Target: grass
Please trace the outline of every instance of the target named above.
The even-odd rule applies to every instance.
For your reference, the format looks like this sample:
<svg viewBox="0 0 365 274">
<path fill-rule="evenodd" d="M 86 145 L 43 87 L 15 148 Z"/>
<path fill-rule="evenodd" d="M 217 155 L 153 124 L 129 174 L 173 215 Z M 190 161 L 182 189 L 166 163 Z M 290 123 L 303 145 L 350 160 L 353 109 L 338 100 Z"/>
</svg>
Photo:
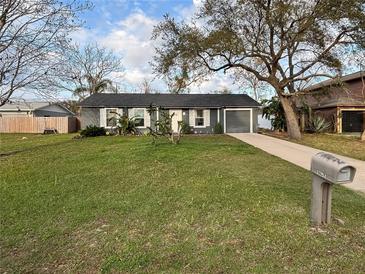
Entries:
<svg viewBox="0 0 365 274">
<path fill-rule="evenodd" d="M 365 197 L 342 187 L 335 187 L 333 195 L 333 216 L 344 220 L 344 225 L 334 223 L 317 231 L 311 228 L 308 221 L 310 198 L 310 173 L 304 170 L 227 136 L 186 136 L 178 146 L 162 143 L 156 146 L 151 145 L 149 139 L 144 137 L 101 137 L 78 140 L 72 140 L 70 135 L 45 136 L 30 135 L 24 140 L 21 135 L 1 135 L 0 177 L 1 251 L 0 272 L 32 272 L 37 273 L 74 272 L 123 272 L 134 273 L 157 272 L 217 273 L 230 272 L 319 272 L 360 273 L 365 271 Z"/>
<path fill-rule="evenodd" d="M 341 155 L 346 156 L 365 161 L 365 142 L 361 141 L 358 136 L 334 134 L 322 133 L 324 134 L 303 134 L 301 140 L 294 142 L 301 144 Z M 291 141 L 286 135 L 269 132 L 264 133 L 271 136 L 280 138 Z"/>
<path fill-rule="evenodd" d="M 21 152 L 30 151 L 41 148 L 44 148 L 58 144 L 64 144 L 68 142 L 73 143 L 72 137 L 75 135 L 71 134 L 68 135 L 64 134 L 54 135 L 32 134 L 0 134 L 0 155 L 3 156 L 15 154 Z"/>
<path fill-rule="evenodd" d="M 324 150 L 346 156 L 354 158 L 365 161 L 365 142 L 360 141 L 359 137 L 355 136 L 348 136 L 336 134 L 305 134 L 303 138 L 299 143 L 306 145 L 319 149 Z"/>
</svg>

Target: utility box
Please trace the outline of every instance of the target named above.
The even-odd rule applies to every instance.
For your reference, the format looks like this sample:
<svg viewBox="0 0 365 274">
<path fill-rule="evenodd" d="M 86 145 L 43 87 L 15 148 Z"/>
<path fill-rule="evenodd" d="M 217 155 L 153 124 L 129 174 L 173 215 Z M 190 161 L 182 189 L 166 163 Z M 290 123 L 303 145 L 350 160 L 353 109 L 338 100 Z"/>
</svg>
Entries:
<svg viewBox="0 0 365 274">
<path fill-rule="evenodd" d="M 312 224 L 317 225 L 330 223 L 331 217 L 331 210 L 332 188 L 332 184 L 344 184 L 353 182 L 356 170 L 353 166 L 347 164 L 340 159 L 328 153 L 321 152 L 312 157 L 311 165 L 312 179 L 311 217 Z"/>
</svg>

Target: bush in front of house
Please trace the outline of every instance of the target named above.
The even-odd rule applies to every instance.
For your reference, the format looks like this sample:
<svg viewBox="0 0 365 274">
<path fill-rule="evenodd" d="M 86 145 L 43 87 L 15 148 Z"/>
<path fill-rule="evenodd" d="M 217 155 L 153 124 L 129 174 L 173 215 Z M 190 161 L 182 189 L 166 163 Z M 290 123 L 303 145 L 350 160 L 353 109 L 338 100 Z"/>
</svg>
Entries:
<svg viewBox="0 0 365 274">
<path fill-rule="evenodd" d="M 106 135 L 106 131 L 104 127 L 99 127 L 94 125 L 90 125 L 85 128 L 86 129 L 81 130 L 80 135 L 80 136 L 85 137 L 89 137 L 104 136 Z"/>
<path fill-rule="evenodd" d="M 313 116 L 309 123 L 309 132 L 318 133 L 322 133 L 328 131 L 331 127 L 331 123 L 326 121 L 325 118 L 324 118 L 320 116 L 316 115 L 314 116 Z"/>
<path fill-rule="evenodd" d="M 223 134 L 223 129 L 222 124 L 218 122 L 214 127 L 214 134 Z"/>
<path fill-rule="evenodd" d="M 135 120 L 135 117 L 133 117 L 129 118 L 129 117 L 125 115 L 121 115 L 117 113 L 118 117 L 117 121 L 117 128 L 119 135 L 137 135 L 138 133 L 138 131 Z"/>
<path fill-rule="evenodd" d="M 155 144 L 157 140 L 158 139 L 162 137 L 167 138 L 170 143 L 173 144 L 179 144 L 181 137 L 183 134 L 183 128 L 187 129 L 186 124 L 186 123 L 182 121 L 178 121 L 178 132 L 176 133 L 173 131 L 172 126 L 172 119 L 175 114 L 175 113 L 170 114 L 167 112 L 161 112 L 160 119 L 155 121 L 154 126 L 154 128 L 148 127 L 148 131 L 147 135 L 152 137 L 152 143 Z"/>
<path fill-rule="evenodd" d="M 181 132 L 183 134 L 191 134 L 192 132 L 192 128 L 193 127 L 189 126 L 189 124 L 183 121 L 180 122 Z"/>
</svg>

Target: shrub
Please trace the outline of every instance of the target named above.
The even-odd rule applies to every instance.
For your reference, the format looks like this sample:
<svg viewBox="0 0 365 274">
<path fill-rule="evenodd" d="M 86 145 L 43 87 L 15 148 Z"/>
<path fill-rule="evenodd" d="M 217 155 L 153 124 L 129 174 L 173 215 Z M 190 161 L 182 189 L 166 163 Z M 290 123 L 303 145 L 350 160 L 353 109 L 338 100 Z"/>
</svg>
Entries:
<svg viewBox="0 0 365 274">
<path fill-rule="evenodd" d="M 124 115 L 120 116 L 122 115 L 116 114 L 119 115 L 119 116 L 117 120 L 117 129 L 119 134 L 122 135 L 136 135 L 138 132 L 135 121 L 135 118 L 133 117 L 129 118 L 128 116 Z"/>
<path fill-rule="evenodd" d="M 218 122 L 214 127 L 214 134 L 223 134 L 223 129 L 222 124 Z"/>
<path fill-rule="evenodd" d="M 106 131 L 104 127 L 99 127 L 94 125 L 90 125 L 85 128 L 85 129 L 80 132 L 80 136 L 85 137 L 89 137 L 104 136 L 106 135 Z"/>
<path fill-rule="evenodd" d="M 172 119 L 174 115 L 174 113 L 170 115 L 168 112 L 161 112 L 160 119 L 155 122 L 154 127 L 155 128 L 148 127 L 149 133 L 148 131 L 148 135 L 152 137 L 152 143 L 155 144 L 158 138 L 163 137 L 168 139 L 170 143 L 175 144 L 179 144 L 182 134 L 183 124 L 187 125 L 182 121 L 178 121 L 178 132 L 174 134 L 172 127 Z"/>
<path fill-rule="evenodd" d="M 331 125 L 331 123 L 326 121 L 323 117 L 316 115 L 315 117 L 314 115 L 309 123 L 309 128 L 311 132 L 320 133 L 321 133 L 330 129 Z"/>
<path fill-rule="evenodd" d="M 183 121 L 180 122 L 181 132 L 183 134 L 190 134 L 192 133 L 192 129 L 188 124 Z"/>
<path fill-rule="evenodd" d="M 274 97 L 270 100 L 265 99 L 261 102 L 263 106 L 264 106 L 262 110 L 263 111 L 262 116 L 263 117 L 271 120 L 271 125 L 274 130 L 285 131 L 286 131 L 286 124 L 285 113 L 281 103 L 278 97 Z"/>
</svg>

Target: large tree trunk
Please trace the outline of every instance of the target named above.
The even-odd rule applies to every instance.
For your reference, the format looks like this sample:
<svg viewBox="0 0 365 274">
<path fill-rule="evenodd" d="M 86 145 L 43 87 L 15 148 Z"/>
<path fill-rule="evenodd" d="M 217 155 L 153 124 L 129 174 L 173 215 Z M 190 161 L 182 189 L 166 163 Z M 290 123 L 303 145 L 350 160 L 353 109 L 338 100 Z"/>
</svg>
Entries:
<svg viewBox="0 0 365 274">
<path fill-rule="evenodd" d="M 287 126 L 287 130 L 289 137 L 290 138 L 298 140 L 302 139 L 301 138 L 301 134 L 299 125 L 296 113 L 295 112 L 292 104 L 289 98 L 284 96 L 279 95 L 280 101 L 283 107 L 285 114 L 286 122 Z"/>
</svg>

